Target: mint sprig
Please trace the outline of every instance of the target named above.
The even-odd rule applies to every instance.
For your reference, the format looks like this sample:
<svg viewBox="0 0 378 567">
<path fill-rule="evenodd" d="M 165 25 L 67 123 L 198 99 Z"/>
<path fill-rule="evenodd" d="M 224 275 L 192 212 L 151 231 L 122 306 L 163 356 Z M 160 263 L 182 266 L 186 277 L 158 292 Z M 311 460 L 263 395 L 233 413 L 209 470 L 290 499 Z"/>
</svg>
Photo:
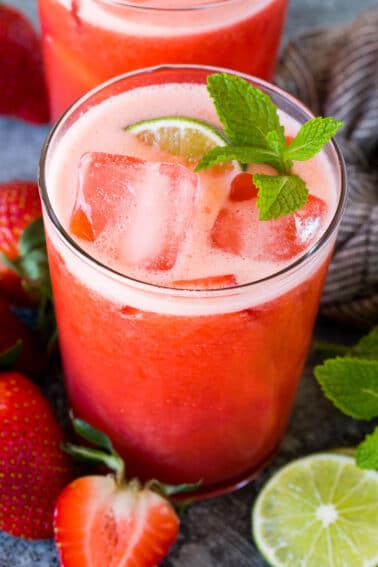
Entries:
<svg viewBox="0 0 378 567">
<path fill-rule="evenodd" d="M 302 126 L 293 140 L 287 145 L 283 126 L 281 125 L 277 108 L 269 96 L 242 78 L 222 73 L 209 75 L 207 83 L 207 88 L 230 143 L 228 146 L 214 148 L 207 153 L 198 164 L 195 171 L 206 169 L 222 162 L 236 160 L 243 164 L 253 163 L 270 165 L 276 170 L 278 175 L 253 175 L 253 181 L 259 190 L 258 206 L 260 220 L 269 220 L 290 214 L 303 207 L 307 200 L 308 192 L 304 180 L 292 173 L 293 160 L 303 161 L 311 158 L 322 149 L 344 124 L 332 118 L 313 118 Z"/>
<path fill-rule="evenodd" d="M 354 346 L 347 349 L 344 356 L 326 360 L 323 364 L 315 367 L 314 373 L 326 397 L 339 409 L 347 415 L 360 420 L 371 420 L 378 417 L 378 326 L 376 326 Z M 367 436 L 357 449 L 356 458 L 357 465 L 363 468 L 378 469 L 378 426 L 373 433 Z"/>
</svg>

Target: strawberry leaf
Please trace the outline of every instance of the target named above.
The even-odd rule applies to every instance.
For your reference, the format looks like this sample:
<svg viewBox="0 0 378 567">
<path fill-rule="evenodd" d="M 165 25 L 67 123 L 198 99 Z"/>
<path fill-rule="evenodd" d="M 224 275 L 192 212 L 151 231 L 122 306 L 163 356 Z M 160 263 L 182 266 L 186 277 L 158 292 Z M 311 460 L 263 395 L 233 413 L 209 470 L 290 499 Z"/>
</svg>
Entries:
<svg viewBox="0 0 378 567">
<path fill-rule="evenodd" d="M 164 495 L 164 496 L 169 497 L 174 495 L 186 493 L 190 493 L 196 491 L 202 485 L 202 481 L 197 481 L 199 482 L 194 483 L 175 485 L 171 485 L 163 483 L 155 479 L 149 481 L 146 486 L 152 490 L 156 490 Z"/>
<path fill-rule="evenodd" d="M 95 428 L 83 420 L 76 418 L 72 420 L 73 427 L 76 433 L 81 437 L 99 449 L 106 451 L 111 454 L 114 454 L 114 451 L 112 443 L 108 436 L 99 430 Z"/>
<path fill-rule="evenodd" d="M 19 340 L 12 346 L 6 350 L 0 353 L 0 370 L 7 370 L 13 367 L 16 362 L 21 354 L 22 348 L 22 342 L 23 341 Z"/>
<path fill-rule="evenodd" d="M 20 250 L 20 255 L 26 255 L 31 251 L 37 248 L 45 248 L 45 240 L 44 227 L 42 217 L 39 217 L 28 225 L 23 232 L 21 237 L 19 246 Z"/>
</svg>

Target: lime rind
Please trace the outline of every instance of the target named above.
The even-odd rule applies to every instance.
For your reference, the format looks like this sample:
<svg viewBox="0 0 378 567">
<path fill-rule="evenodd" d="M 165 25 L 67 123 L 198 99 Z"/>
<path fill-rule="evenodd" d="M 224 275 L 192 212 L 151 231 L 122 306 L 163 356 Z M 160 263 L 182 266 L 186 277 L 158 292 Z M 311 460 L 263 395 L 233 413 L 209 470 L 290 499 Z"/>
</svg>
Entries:
<svg viewBox="0 0 378 567">
<path fill-rule="evenodd" d="M 207 122 L 187 117 L 179 116 L 167 116 L 141 121 L 127 126 L 125 130 L 131 132 L 137 136 L 140 140 L 148 145 L 155 145 L 160 149 L 172 155 L 179 156 L 186 159 L 190 162 L 197 162 L 211 149 L 217 146 L 225 146 L 229 143 L 221 131 Z"/>
<path fill-rule="evenodd" d="M 253 534 L 257 547 L 269 564 L 275 567 L 376 567 L 378 563 L 378 472 L 358 469 L 353 458 L 347 455 L 326 453 L 311 456 L 298 460 L 286 466 L 270 479 L 257 498 L 252 514 Z"/>
</svg>

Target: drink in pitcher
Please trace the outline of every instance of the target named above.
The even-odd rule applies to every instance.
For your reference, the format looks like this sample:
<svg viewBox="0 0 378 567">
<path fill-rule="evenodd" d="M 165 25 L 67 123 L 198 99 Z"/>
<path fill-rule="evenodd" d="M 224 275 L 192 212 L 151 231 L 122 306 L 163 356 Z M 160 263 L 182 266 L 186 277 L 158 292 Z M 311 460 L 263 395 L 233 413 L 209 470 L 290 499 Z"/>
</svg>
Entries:
<svg viewBox="0 0 378 567">
<path fill-rule="evenodd" d="M 287 7 L 288 0 L 150 0 L 146 2 L 122 0 L 39 0 L 39 5 L 45 62 L 53 118 L 57 118 L 60 113 L 78 97 L 102 82 L 121 73 L 158 64 L 173 63 L 183 64 L 188 63 L 214 65 L 231 68 L 268 79 L 272 76 Z"/>
<path fill-rule="evenodd" d="M 302 105 L 278 89 L 254 78 L 241 78 L 202 67 L 173 67 L 167 66 L 128 74 L 103 85 L 75 104 L 55 127 L 43 152 L 40 179 L 60 341 L 66 382 L 74 413 L 108 434 L 125 459 L 129 473 L 173 483 L 202 481 L 202 492 L 212 494 L 241 485 L 255 475 L 277 450 L 284 434 L 307 352 L 344 199 L 344 171 L 336 146 L 331 143 L 309 160 L 288 162 L 290 155 L 300 156 L 293 140 L 302 123 L 312 117 Z M 283 133 L 270 106 L 270 128 L 278 130 L 267 137 L 292 148 L 285 158 L 292 173 L 278 176 L 281 166 L 263 162 L 271 158 L 253 150 L 257 163 L 224 158 L 229 151 L 253 151 L 231 147 L 232 126 L 222 124 L 214 107 L 229 95 L 213 91 L 218 78 L 227 88 L 257 86 L 266 106 L 269 95 L 277 107 Z M 309 191 L 308 200 L 293 212 L 272 220 L 262 220 L 266 185 L 280 183 L 297 184 L 298 196 L 305 185 Z M 197 164 L 211 149 L 224 157 L 206 169 Z M 231 107 L 239 127 L 248 122 Z M 213 83 L 212 104 L 205 82 Z"/>
</svg>

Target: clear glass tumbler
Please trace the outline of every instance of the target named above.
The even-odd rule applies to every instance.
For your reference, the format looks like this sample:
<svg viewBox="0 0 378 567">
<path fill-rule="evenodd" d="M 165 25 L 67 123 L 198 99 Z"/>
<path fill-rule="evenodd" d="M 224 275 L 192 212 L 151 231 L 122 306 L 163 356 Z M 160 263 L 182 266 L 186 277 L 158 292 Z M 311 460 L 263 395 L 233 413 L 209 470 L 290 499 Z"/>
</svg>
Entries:
<svg viewBox="0 0 378 567">
<path fill-rule="evenodd" d="M 342 159 L 335 144 L 331 141 L 324 150 L 335 180 L 330 190 L 336 191 L 335 207 L 329 227 L 307 252 L 284 269 L 261 280 L 224 289 L 198 290 L 174 289 L 151 284 L 120 273 L 92 257 L 73 238 L 57 207 L 59 180 L 54 179 L 52 165 L 67 136 L 94 107 L 123 92 L 166 83 L 206 83 L 206 77 L 218 69 L 195 66 L 164 66 L 130 73 L 103 84 L 74 104 L 54 127 L 43 149 L 40 166 L 40 185 L 64 372 L 70 401 L 76 414 L 109 434 L 117 448 L 125 457 L 129 473 L 173 483 L 202 481 L 201 494 L 214 494 L 240 486 L 257 474 L 277 450 L 284 435 L 311 338 L 313 326 L 345 199 L 345 173 Z M 243 76 L 270 95 L 277 106 L 299 123 L 312 117 L 303 105 L 276 87 L 256 78 Z"/>
</svg>

